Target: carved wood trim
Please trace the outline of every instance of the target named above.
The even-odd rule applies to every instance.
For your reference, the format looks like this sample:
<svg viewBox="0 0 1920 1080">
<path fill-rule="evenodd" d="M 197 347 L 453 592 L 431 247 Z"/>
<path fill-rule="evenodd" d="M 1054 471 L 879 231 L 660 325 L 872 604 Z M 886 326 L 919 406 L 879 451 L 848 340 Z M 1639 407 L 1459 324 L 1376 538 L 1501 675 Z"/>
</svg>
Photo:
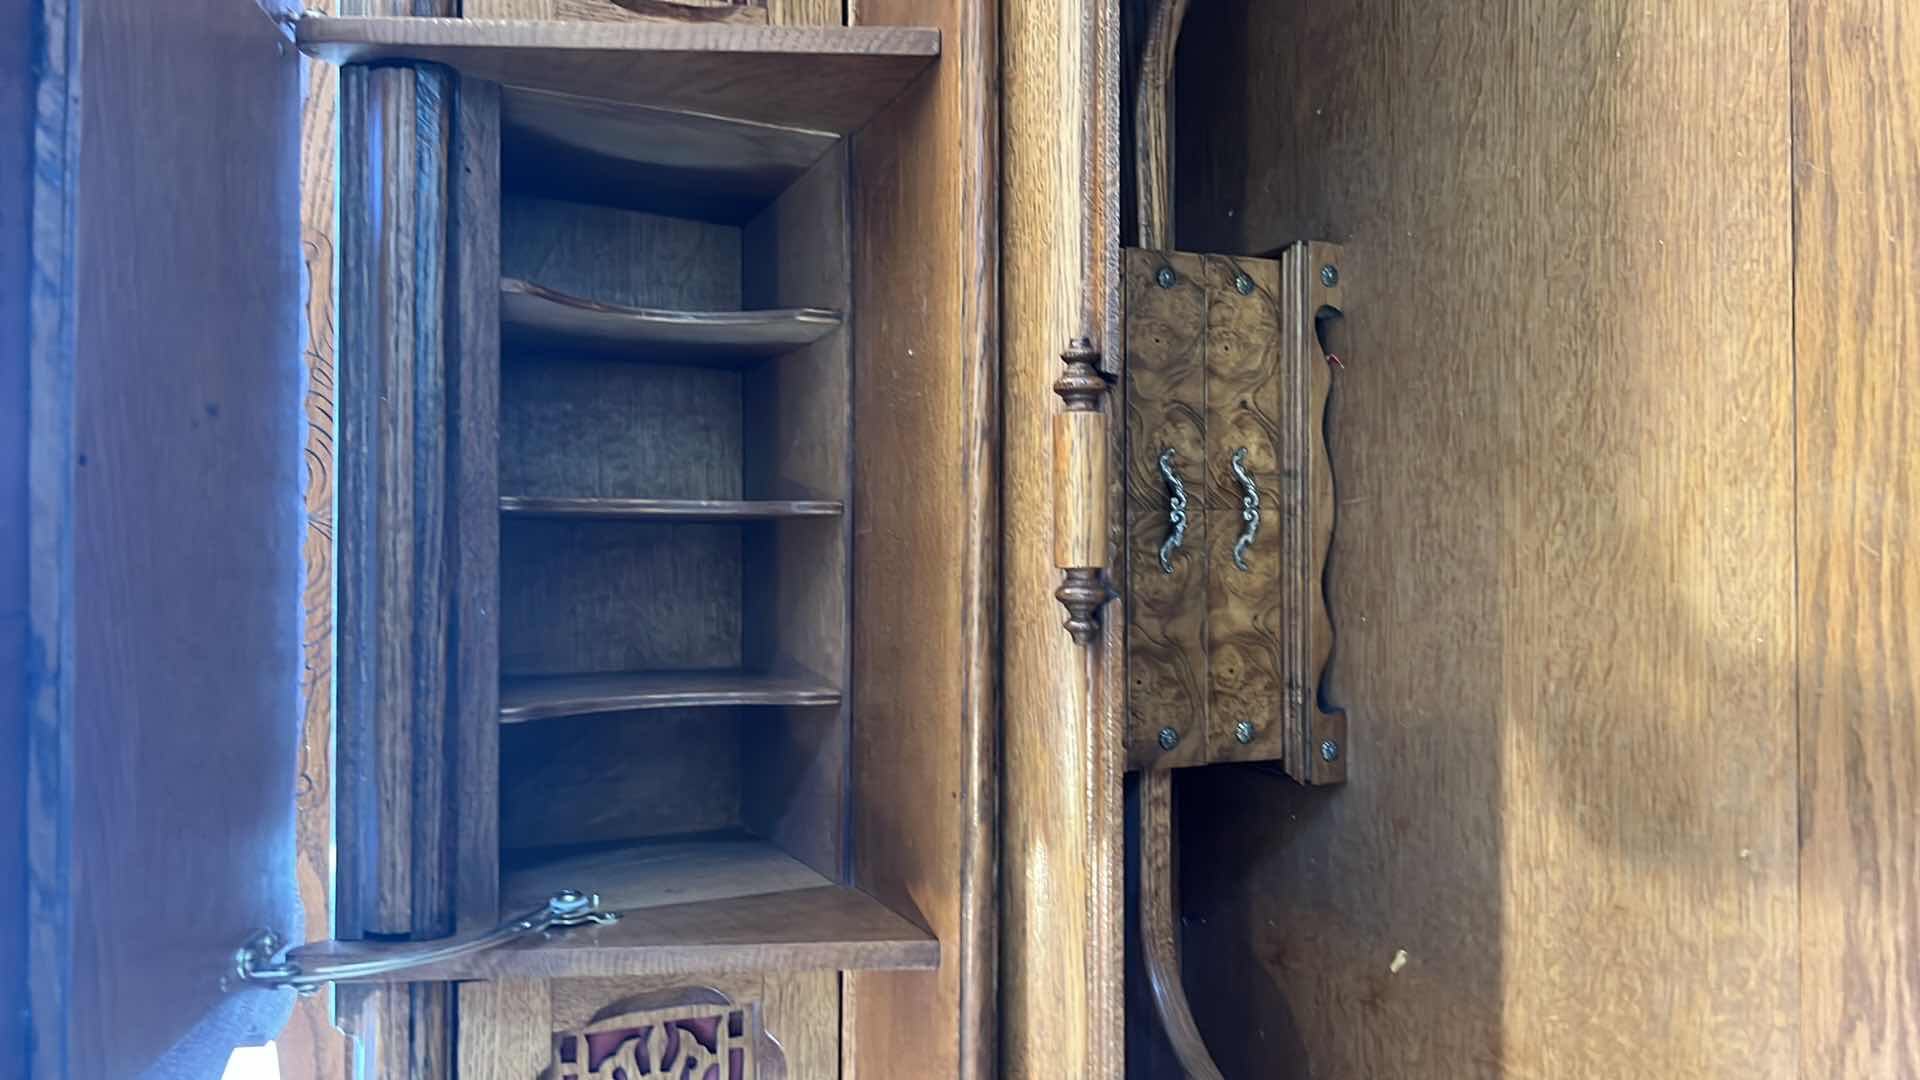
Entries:
<svg viewBox="0 0 1920 1080">
<path fill-rule="evenodd" d="M 552 1061 L 542 1080 L 637 1080 L 641 1077 L 698 1077 L 704 1080 L 786 1080 L 786 1061 L 780 1045 L 764 1030 L 761 1006 L 756 1002 L 737 1003 L 715 990 L 703 988 L 624 999 L 600 1011 L 587 1026 L 553 1034 Z"/>
</svg>

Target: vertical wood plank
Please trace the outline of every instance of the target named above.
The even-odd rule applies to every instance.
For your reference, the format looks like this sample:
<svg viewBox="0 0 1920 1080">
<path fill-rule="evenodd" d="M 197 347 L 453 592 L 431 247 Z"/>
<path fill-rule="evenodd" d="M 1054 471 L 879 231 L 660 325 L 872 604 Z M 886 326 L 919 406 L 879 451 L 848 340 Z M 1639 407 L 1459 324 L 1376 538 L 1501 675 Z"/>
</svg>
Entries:
<svg viewBox="0 0 1920 1080">
<path fill-rule="evenodd" d="M 1920 29 L 1909 6 L 1892 0 L 1795 0 L 1793 45 L 1794 323 L 1798 466 L 1800 886 L 1800 1076 L 1909 1080 L 1920 1076 L 1920 796 L 1920 527 L 1920 275 Z"/>
<path fill-rule="evenodd" d="M 1110 1080 L 1123 1070 L 1122 774 L 1124 769 L 1124 605 L 1111 601 L 1102 612 L 1102 639 L 1079 646 L 1061 629 L 1053 592 L 1059 581 L 1049 548 L 1053 494 L 1048 455 L 1025 450 L 1048 445 L 1059 353 L 1073 338 L 1088 337 L 1113 369 L 1120 361 L 1117 29 L 1113 6 L 1079 0 L 1006 0 L 1001 20 L 1002 143 L 1003 445 L 1010 448 L 1003 461 L 1003 783 L 1002 880 L 1001 1074 L 1013 1080 L 1055 1075 Z"/>
<path fill-rule="evenodd" d="M 842 1076 L 875 1080 L 919 1073 L 975 1079 L 995 1075 L 996 1020 L 999 674 L 1000 372 L 998 105 L 999 0 L 863 0 L 849 18 L 862 25 L 932 25 L 942 31 L 942 61 L 851 139 L 853 410 L 853 586 L 850 773 L 855 791 L 849 832 L 854 883 L 885 902 L 912 906 L 941 940 L 941 968 L 931 973 L 848 973 L 843 981 Z M 913 633 L 897 633 L 904 613 L 911 613 Z M 1035 520 L 1052 523 L 1046 507 Z"/>
<path fill-rule="evenodd" d="M 549 980 L 508 980 L 462 983 L 456 988 L 459 1023 L 457 1080 L 535 1080 L 553 1063 L 553 1008 Z"/>
<path fill-rule="evenodd" d="M 437 833 L 438 764 L 429 750 L 444 723 L 445 596 L 443 591 L 444 377 L 442 339 L 445 209 L 445 76 L 422 68 L 352 66 L 340 77 L 342 134 L 339 491 L 339 760 L 343 778 L 338 804 L 339 864 L 336 922 L 339 935 L 408 934 L 435 899 L 430 887 L 415 904 L 419 886 L 438 881 L 439 866 L 416 843 Z"/>
</svg>

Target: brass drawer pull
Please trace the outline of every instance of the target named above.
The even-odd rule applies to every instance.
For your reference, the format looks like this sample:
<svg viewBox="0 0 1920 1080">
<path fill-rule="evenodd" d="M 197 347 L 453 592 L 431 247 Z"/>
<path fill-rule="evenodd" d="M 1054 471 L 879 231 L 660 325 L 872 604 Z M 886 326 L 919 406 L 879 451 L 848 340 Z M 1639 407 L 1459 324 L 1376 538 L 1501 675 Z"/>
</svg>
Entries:
<svg viewBox="0 0 1920 1080">
<path fill-rule="evenodd" d="M 1175 573 L 1171 558 L 1174 551 L 1183 545 L 1186 527 L 1188 500 L 1184 484 L 1173 467 L 1175 450 L 1167 447 L 1158 458 L 1159 468 L 1168 485 L 1169 491 L 1169 514 L 1170 532 L 1159 551 L 1160 564 L 1163 572 L 1170 575 Z"/>
<path fill-rule="evenodd" d="M 1235 545 L 1233 552 L 1233 559 L 1236 566 L 1241 572 L 1248 572 L 1250 568 L 1245 560 L 1245 552 L 1254 542 L 1258 532 L 1261 518 L 1260 497 L 1254 480 L 1245 468 L 1245 461 L 1249 452 L 1245 447 L 1235 450 L 1231 460 L 1231 466 L 1243 489 L 1242 509 L 1245 528 Z"/>
</svg>

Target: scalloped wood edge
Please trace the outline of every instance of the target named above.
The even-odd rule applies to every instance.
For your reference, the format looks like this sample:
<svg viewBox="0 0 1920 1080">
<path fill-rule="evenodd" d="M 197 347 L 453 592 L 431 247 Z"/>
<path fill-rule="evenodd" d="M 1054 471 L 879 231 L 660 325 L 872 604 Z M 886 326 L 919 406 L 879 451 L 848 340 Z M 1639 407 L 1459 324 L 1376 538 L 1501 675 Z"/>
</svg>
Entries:
<svg viewBox="0 0 1920 1080">
<path fill-rule="evenodd" d="M 698 311 L 625 307 L 567 294 L 517 278 L 502 278 L 500 288 L 502 325 L 508 339 L 520 344 L 614 353 L 644 353 L 667 350 L 679 357 L 715 359 L 761 359 L 793 351 L 820 340 L 844 324 L 841 313 L 823 308 L 796 308 L 741 311 Z"/>
</svg>

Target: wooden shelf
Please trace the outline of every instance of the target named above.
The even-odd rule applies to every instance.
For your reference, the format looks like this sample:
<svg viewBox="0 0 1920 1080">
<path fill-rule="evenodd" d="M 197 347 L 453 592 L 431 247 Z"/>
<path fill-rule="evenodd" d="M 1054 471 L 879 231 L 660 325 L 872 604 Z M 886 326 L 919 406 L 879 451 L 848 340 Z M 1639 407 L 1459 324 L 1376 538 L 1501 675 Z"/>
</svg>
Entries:
<svg viewBox="0 0 1920 1080">
<path fill-rule="evenodd" d="M 508 190 L 560 199 L 636 209 L 727 224 L 741 224 L 770 203 L 837 143 L 838 134 L 511 87 L 502 90 L 501 180 Z"/>
<path fill-rule="evenodd" d="M 581 497 L 503 496 L 500 500 L 501 512 L 507 516 L 608 520 L 646 520 L 670 522 L 718 523 L 841 516 L 845 505 L 837 501 L 801 500 L 707 500 Z"/>
<path fill-rule="evenodd" d="M 814 308 L 743 311 L 683 311 L 623 307 L 572 296 L 509 277 L 501 281 L 501 316 L 504 335 L 510 343 L 560 351 L 639 356 L 664 355 L 676 362 L 730 366 L 786 353 L 817 341 L 841 326 L 842 318 L 838 312 Z"/>
<path fill-rule="evenodd" d="M 614 925 L 580 927 L 407 971 L 396 978 L 436 980 L 637 976 L 814 970 L 930 969 L 938 965 L 939 944 L 931 934 L 857 889 L 838 885 L 768 843 L 741 836 L 660 841 L 540 854 L 509 862 L 502 873 L 502 914 L 534 909 L 556 890 L 571 888 L 599 894 L 604 908 L 623 914 Z M 396 947 L 383 943 L 330 941 L 294 950 L 299 961 L 333 963 L 378 958 Z"/>
<path fill-rule="evenodd" d="M 627 22 L 520 21 L 417 17 L 338 17 L 311 15 L 299 19 L 295 35 L 301 48 L 316 57 L 340 64 L 415 60 L 448 65 L 465 75 L 517 88 L 835 135 L 850 134 L 901 93 L 940 53 L 938 30 L 900 27 L 805 27 Z"/>
<path fill-rule="evenodd" d="M 714 671 L 605 673 L 575 675 L 510 677 L 503 679 L 500 701 L 501 723 L 518 723 L 550 718 L 647 709 L 742 706 L 813 706 L 837 704 L 842 698 L 839 689 L 814 677 L 770 674 L 735 670 Z"/>
</svg>

